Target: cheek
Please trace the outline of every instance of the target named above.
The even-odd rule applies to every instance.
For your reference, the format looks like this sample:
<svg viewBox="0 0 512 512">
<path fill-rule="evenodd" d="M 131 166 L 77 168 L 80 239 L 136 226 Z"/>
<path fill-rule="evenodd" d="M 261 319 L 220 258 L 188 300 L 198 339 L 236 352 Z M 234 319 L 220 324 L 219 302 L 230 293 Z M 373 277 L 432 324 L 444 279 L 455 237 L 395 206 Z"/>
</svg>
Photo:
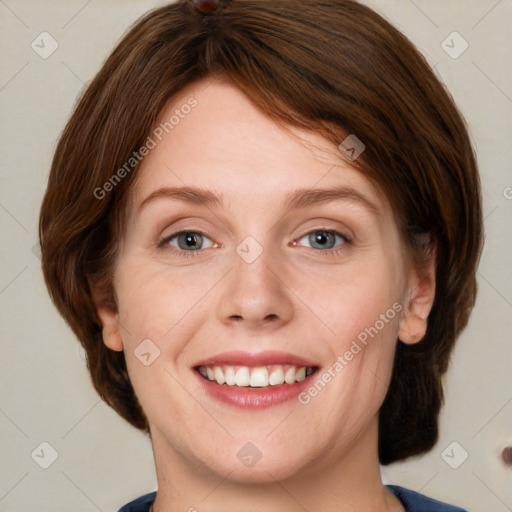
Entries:
<svg viewBox="0 0 512 512">
<path fill-rule="evenodd" d="M 183 390 L 171 376 L 176 374 L 178 361 L 186 351 L 187 340 L 193 337 L 193 321 L 201 311 L 201 300 L 204 290 L 164 268 L 153 265 L 147 258 L 143 261 L 133 258 L 126 260 L 118 267 L 116 277 L 116 287 L 119 309 L 119 323 L 125 349 L 126 362 L 129 375 L 136 394 L 144 409 L 155 416 L 155 407 L 163 407 L 159 395 L 155 394 L 156 389 L 167 390 L 166 395 L 168 399 L 163 410 L 159 413 L 173 415 L 186 413 L 182 408 L 187 401 L 187 397 L 183 395 Z"/>
<path fill-rule="evenodd" d="M 389 312 L 386 324 L 391 323 L 396 328 L 396 312 L 393 308 L 393 304 L 401 299 L 399 276 L 392 262 L 388 261 L 383 255 L 352 262 L 348 265 L 331 268 L 328 272 L 311 275 L 303 274 L 295 289 L 307 307 L 319 320 L 318 324 L 328 338 L 340 340 L 345 343 L 354 339 L 362 332 L 374 325 L 382 316 Z"/>
<path fill-rule="evenodd" d="M 117 288 L 118 292 L 120 321 L 131 338 L 135 336 L 154 337 L 159 339 L 168 335 L 188 313 L 200 307 L 200 301 L 204 291 L 200 280 L 192 280 L 171 272 L 166 268 L 156 267 L 147 262 L 143 265 L 139 265 L 135 262 L 128 262 L 119 270 Z"/>
<path fill-rule="evenodd" d="M 398 331 L 401 303 L 399 269 L 383 254 L 342 267 L 328 275 L 316 276 L 314 288 L 307 280 L 303 283 L 301 292 L 308 298 L 304 300 L 322 321 L 318 323 L 318 332 L 322 332 L 321 341 L 327 344 L 333 366 L 325 370 L 331 374 L 333 385 L 329 384 L 328 399 L 332 402 L 331 409 L 344 416 L 348 407 L 355 414 L 348 422 L 355 428 L 358 421 L 375 413 L 385 396 L 391 375 Z"/>
</svg>

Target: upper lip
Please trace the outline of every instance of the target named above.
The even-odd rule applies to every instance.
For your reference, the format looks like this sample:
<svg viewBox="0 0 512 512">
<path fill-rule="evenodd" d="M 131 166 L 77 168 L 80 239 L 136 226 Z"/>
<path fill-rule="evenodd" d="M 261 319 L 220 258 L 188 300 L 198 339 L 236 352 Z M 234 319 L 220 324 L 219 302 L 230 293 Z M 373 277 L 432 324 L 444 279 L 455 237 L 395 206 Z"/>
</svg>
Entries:
<svg viewBox="0 0 512 512">
<path fill-rule="evenodd" d="M 294 354 L 276 351 L 251 352 L 237 351 L 231 351 L 218 354 L 207 358 L 195 364 L 194 367 L 207 366 L 234 365 L 232 366 L 251 366 L 287 365 L 292 365 L 300 367 L 314 367 L 318 366 L 315 362 Z"/>
</svg>

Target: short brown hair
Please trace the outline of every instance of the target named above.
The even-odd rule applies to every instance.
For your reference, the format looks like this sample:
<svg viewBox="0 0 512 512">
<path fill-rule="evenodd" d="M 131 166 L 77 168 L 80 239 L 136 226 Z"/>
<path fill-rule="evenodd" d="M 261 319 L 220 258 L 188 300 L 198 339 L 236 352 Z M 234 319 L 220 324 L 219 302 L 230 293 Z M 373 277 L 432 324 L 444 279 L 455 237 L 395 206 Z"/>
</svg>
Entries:
<svg viewBox="0 0 512 512">
<path fill-rule="evenodd" d="M 129 381 L 124 354 L 106 348 L 92 290 L 99 290 L 98 299 L 114 308 L 112 273 L 126 200 L 138 165 L 99 199 L 97 191 L 142 147 L 166 104 L 186 86 L 206 76 L 220 76 L 237 86 L 266 114 L 280 124 L 316 131 L 337 145 L 349 134 L 354 134 L 365 143 L 365 151 L 351 164 L 381 188 L 392 206 L 403 241 L 418 264 L 428 260 L 432 247 L 436 247 L 436 295 L 424 340 L 412 346 L 397 342 L 393 375 L 379 418 L 379 457 L 382 465 L 427 451 L 435 444 L 438 434 L 438 415 L 443 399 L 442 381 L 456 338 L 467 323 L 476 295 L 476 271 L 483 239 L 480 185 L 476 161 L 464 121 L 451 97 L 411 42 L 386 20 L 367 7 L 350 0 L 226 0 L 218 13 L 206 16 L 196 12 L 188 2 L 183 0 L 147 13 L 126 34 L 82 95 L 58 142 L 41 211 L 39 228 L 43 272 L 51 297 L 85 349 L 92 381 L 101 398 L 134 426 L 149 433 L 148 422 Z M 428 233 L 432 244 L 422 247 L 417 234 Z"/>
</svg>

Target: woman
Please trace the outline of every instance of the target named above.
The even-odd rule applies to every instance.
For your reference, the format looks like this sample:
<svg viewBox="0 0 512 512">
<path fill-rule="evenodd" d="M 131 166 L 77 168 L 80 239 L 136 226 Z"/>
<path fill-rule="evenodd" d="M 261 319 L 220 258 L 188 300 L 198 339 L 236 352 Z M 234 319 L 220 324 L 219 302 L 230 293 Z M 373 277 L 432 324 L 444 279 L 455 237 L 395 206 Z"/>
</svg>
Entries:
<svg viewBox="0 0 512 512">
<path fill-rule="evenodd" d="M 100 396 L 132 425 L 151 435 L 159 490 L 125 505 L 121 512 L 291 510 L 462 511 L 397 486 L 383 486 L 378 466 L 424 453 L 436 443 L 443 394 L 441 380 L 457 337 L 466 324 L 476 296 L 475 274 L 482 243 L 480 184 L 475 159 L 463 119 L 447 93 L 413 45 L 378 14 L 354 1 L 237 0 L 227 1 L 181 1 L 146 14 L 124 37 L 81 98 L 57 146 L 40 218 L 43 271 L 52 298 L 86 350 L 91 379 Z"/>
</svg>

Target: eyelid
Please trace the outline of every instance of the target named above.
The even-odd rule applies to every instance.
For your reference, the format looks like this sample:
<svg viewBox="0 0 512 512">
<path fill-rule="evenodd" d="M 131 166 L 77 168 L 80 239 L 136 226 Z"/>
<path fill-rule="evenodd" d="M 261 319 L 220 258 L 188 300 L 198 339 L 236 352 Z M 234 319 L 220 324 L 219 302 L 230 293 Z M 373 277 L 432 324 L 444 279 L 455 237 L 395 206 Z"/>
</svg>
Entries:
<svg viewBox="0 0 512 512">
<path fill-rule="evenodd" d="M 321 223 L 316 226 L 309 227 L 299 236 L 294 238 L 294 240 L 298 240 L 309 234 L 313 232 L 329 232 L 337 234 L 343 237 L 347 243 L 352 243 L 354 240 L 354 236 L 349 228 L 341 227 L 342 228 L 332 226 L 327 228 L 327 221 L 325 224 L 321 224 Z"/>
<path fill-rule="evenodd" d="M 349 242 L 352 240 L 346 235 L 338 231 L 329 229 L 315 229 L 310 231 L 309 231 L 302 236 L 301 236 L 297 239 L 301 239 L 304 238 L 310 234 L 315 232 L 319 232 L 321 233 L 323 232 L 332 233 L 335 235 L 339 235 L 345 242 Z"/>
</svg>

